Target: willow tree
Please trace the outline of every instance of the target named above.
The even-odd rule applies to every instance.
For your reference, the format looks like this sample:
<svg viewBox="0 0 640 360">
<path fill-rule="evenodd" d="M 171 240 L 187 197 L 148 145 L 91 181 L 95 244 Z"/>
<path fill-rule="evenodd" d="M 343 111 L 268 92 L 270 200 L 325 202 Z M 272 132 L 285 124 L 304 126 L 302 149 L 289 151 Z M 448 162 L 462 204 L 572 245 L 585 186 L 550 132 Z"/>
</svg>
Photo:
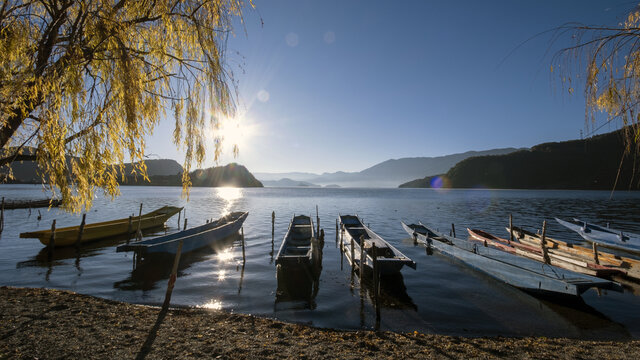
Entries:
<svg viewBox="0 0 640 360">
<path fill-rule="evenodd" d="M 62 198 L 67 209 L 74 210 L 90 206 L 94 193 L 101 189 L 110 197 L 118 195 L 118 178 L 124 175 L 124 161 L 138 162 L 132 172 L 147 179 L 144 161 L 145 139 L 164 116 L 175 118 L 173 142 L 185 151 L 183 182 L 185 189 L 191 184 L 188 175 L 192 163 L 201 164 L 205 157 L 205 124 L 221 115 L 231 116 L 234 110 L 233 78 L 225 62 L 225 46 L 234 21 L 241 21 L 242 0 L 80 0 L 17 1 L 3 0 L 0 10 L 0 164 L 6 171 L 14 161 L 36 161 L 40 172 L 56 195 Z M 219 141 L 215 142 L 214 159 L 219 158 L 221 145 Z"/>
<path fill-rule="evenodd" d="M 624 21 L 615 26 L 590 26 L 571 24 L 560 27 L 556 33 L 558 38 L 569 35 L 573 44 L 557 53 L 553 60 L 552 71 L 557 68 L 568 92 L 573 93 L 575 81 L 584 81 L 586 105 L 585 117 L 589 133 L 593 133 L 606 124 L 616 123 L 626 131 L 626 154 L 633 153 L 640 155 L 640 6 L 636 6 L 626 17 Z M 598 127 L 596 121 L 600 114 L 606 115 L 606 121 Z"/>
</svg>

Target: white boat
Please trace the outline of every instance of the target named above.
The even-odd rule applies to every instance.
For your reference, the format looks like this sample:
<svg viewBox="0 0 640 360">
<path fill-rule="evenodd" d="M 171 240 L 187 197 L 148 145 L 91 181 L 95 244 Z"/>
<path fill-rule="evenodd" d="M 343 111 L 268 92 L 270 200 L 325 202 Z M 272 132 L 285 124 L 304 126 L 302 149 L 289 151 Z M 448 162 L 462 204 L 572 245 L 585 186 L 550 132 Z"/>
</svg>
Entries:
<svg viewBox="0 0 640 360">
<path fill-rule="evenodd" d="M 359 269 L 362 256 L 361 252 L 364 248 L 364 268 L 373 269 L 373 261 L 374 259 L 372 254 L 373 244 L 376 248 L 376 259 L 378 264 L 379 274 L 384 275 L 398 273 L 405 264 L 413 269 L 417 268 L 415 262 L 410 259 L 397 249 L 367 227 L 363 223 L 357 216 L 349 215 L 340 215 L 340 225 L 342 241 L 342 250 L 346 256 L 350 264 L 356 264 Z M 353 239 L 353 254 L 352 252 L 351 243 Z"/>
<path fill-rule="evenodd" d="M 445 235 L 422 224 L 423 223 L 409 225 L 402 223 L 403 229 L 417 241 L 446 255 L 456 258 L 469 266 L 487 274 L 496 279 L 528 292 L 550 295 L 560 295 L 579 296 L 591 287 L 622 291 L 622 287 L 614 282 L 575 272 L 539 262 L 465 240 Z"/>
<path fill-rule="evenodd" d="M 582 221 L 578 219 L 573 219 L 573 222 L 565 221 L 558 218 L 555 218 L 558 223 L 576 232 L 587 241 L 606 247 L 640 255 L 640 235 L 600 226 Z"/>
</svg>

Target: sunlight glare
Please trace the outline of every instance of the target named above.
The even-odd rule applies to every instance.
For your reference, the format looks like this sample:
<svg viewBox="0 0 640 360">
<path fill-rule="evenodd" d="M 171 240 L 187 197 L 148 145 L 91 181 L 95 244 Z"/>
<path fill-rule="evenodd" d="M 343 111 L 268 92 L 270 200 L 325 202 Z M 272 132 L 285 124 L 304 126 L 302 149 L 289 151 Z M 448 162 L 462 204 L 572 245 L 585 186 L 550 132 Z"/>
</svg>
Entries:
<svg viewBox="0 0 640 360">
<path fill-rule="evenodd" d="M 234 259 L 234 254 L 231 247 L 228 249 L 227 249 L 218 253 L 217 254 L 217 258 L 219 262 L 223 263 L 227 263 Z"/>
<path fill-rule="evenodd" d="M 220 269 L 218 273 L 218 281 L 221 282 L 225 280 L 226 278 L 226 273 L 227 273 L 225 269 Z"/>
<path fill-rule="evenodd" d="M 242 197 L 243 190 L 242 188 L 226 187 L 219 187 L 215 189 L 218 197 L 228 203 L 232 202 Z"/>
<path fill-rule="evenodd" d="M 213 310 L 221 310 L 222 308 L 222 303 L 220 300 L 216 300 L 212 299 L 207 303 L 200 306 L 200 308 L 203 308 Z"/>
</svg>

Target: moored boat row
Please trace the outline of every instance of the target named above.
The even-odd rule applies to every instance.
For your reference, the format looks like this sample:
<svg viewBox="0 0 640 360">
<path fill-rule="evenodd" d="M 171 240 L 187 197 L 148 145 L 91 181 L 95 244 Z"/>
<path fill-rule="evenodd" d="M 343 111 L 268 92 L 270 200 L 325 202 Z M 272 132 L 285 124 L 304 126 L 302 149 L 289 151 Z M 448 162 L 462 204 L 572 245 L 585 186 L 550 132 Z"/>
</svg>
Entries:
<svg viewBox="0 0 640 360">
<path fill-rule="evenodd" d="M 403 228 L 415 239 L 429 248 L 434 248 L 444 254 L 455 258 L 472 267 L 508 284 L 529 292 L 550 295 L 561 295 L 578 296 L 590 288 L 594 287 L 622 291 L 620 285 L 614 282 L 560 268 L 550 265 L 540 266 L 538 262 L 514 254 L 489 247 L 480 246 L 476 243 L 446 235 L 426 226 L 422 223 L 409 225 L 402 223 Z"/>
<path fill-rule="evenodd" d="M 508 239 L 504 239 L 481 230 L 469 229 L 469 241 L 444 234 L 421 223 L 408 225 L 402 222 L 402 227 L 419 243 L 455 258 L 499 280 L 529 292 L 578 296 L 591 287 L 615 290 L 621 290 L 620 285 L 610 280 L 614 275 L 640 281 L 640 260 L 604 252 L 595 245 L 592 249 L 528 232 L 515 226 L 508 229 L 513 235 Z M 357 215 L 340 215 L 337 229 L 340 240 L 340 250 L 353 268 L 381 275 L 397 274 L 405 265 L 415 269 L 416 263 L 373 231 Z M 183 252 L 194 251 L 238 233 L 248 215 L 248 212 L 235 212 L 206 224 L 167 235 L 119 246 L 115 251 L 134 251 L 139 257 L 155 253 L 175 253 L 180 242 Z M 78 235 L 84 231 L 82 238 L 84 242 L 131 233 L 138 226 L 141 230 L 164 225 L 167 219 L 179 212 L 181 208 L 166 206 L 141 216 L 89 224 L 83 227 L 70 227 L 57 229 L 55 239 L 57 246 L 74 245 L 78 240 Z M 315 231 L 312 217 L 298 214 L 292 218 L 275 261 L 279 272 L 290 266 L 320 266 L 322 257 L 317 254 L 319 235 Z M 22 233 L 20 237 L 37 237 L 45 246 L 51 236 L 49 229 L 30 233 Z M 635 238 L 633 234 L 621 233 L 620 238 L 630 241 Z"/>
</svg>

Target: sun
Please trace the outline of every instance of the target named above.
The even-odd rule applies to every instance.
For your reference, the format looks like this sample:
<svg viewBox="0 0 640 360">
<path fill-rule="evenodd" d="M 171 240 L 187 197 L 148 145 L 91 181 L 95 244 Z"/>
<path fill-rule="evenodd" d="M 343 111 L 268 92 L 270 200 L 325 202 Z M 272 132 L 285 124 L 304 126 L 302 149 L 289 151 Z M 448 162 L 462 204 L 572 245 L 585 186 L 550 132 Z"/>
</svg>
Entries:
<svg viewBox="0 0 640 360">
<path fill-rule="evenodd" d="M 233 117 L 220 117 L 216 125 L 212 127 L 210 134 L 213 139 L 220 139 L 222 142 L 222 148 L 224 153 L 236 155 L 250 144 L 250 140 L 254 134 L 254 127 L 249 124 L 249 119 L 242 115 L 238 115 Z"/>
</svg>

